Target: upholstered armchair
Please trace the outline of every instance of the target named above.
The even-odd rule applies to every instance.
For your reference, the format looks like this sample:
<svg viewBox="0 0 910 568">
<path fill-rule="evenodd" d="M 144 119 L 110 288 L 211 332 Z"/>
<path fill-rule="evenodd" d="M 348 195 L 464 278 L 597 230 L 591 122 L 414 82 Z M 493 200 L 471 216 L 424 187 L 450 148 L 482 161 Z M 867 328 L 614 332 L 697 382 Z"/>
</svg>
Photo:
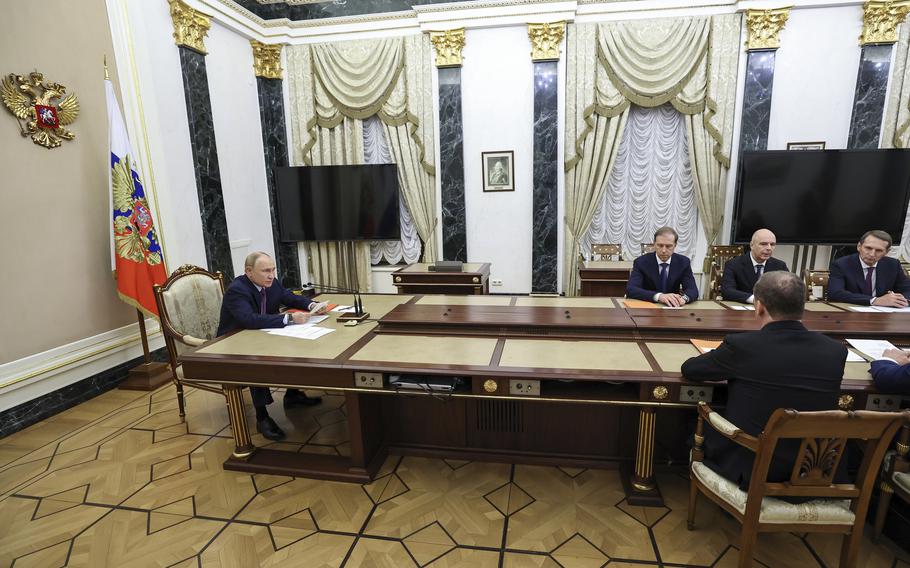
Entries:
<svg viewBox="0 0 910 568">
<path fill-rule="evenodd" d="M 180 267 L 171 274 L 164 284 L 153 286 L 176 390 L 180 417 L 185 417 L 185 406 L 182 379 L 182 372 L 179 368 L 179 356 L 189 349 L 197 347 L 214 338 L 217 332 L 224 289 L 224 281 L 221 272 L 212 273 L 200 267 L 188 264 Z M 214 389 L 206 389 L 215 392 L 221 392 Z"/>
<path fill-rule="evenodd" d="M 690 469 L 690 491 L 688 517 L 688 529 L 693 531 L 698 493 L 702 493 L 741 523 L 739 567 L 751 567 L 758 532 L 822 532 L 843 534 L 840 561 L 840 568 L 855 568 L 869 502 L 887 446 L 899 427 L 910 422 L 910 412 L 836 411 L 800 412 L 790 409 L 778 409 L 771 416 L 763 432 L 757 437 L 748 435 L 701 401 L 698 410 L 698 419 Z M 748 491 L 742 491 L 737 484 L 719 475 L 703 462 L 704 424 L 733 442 L 755 453 L 755 457 Z M 801 442 L 789 481 L 768 483 L 767 476 L 776 446 L 781 439 L 800 439 Z M 864 447 L 863 459 L 853 484 L 834 484 L 834 477 L 849 439 L 857 439 Z M 807 500 L 796 505 L 781 497 L 798 497 Z"/>
</svg>

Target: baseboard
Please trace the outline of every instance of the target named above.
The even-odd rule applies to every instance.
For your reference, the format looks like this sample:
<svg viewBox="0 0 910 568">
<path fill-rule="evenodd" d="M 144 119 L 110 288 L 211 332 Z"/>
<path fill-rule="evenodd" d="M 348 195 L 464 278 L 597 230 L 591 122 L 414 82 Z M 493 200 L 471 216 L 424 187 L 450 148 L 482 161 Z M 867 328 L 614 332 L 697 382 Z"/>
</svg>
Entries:
<svg viewBox="0 0 910 568">
<path fill-rule="evenodd" d="M 0 413 L 42 397 L 89 378 L 96 377 L 143 355 L 138 323 L 129 325 L 7 363 L 0 365 Z M 165 345 L 156 320 L 146 320 L 146 326 L 151 350 L 161 349 Z"/>
<path fill-rule="evenodd" d="M 42 395 L 4 411 L 0 412 L 0 439 L 73 407 L 106 391 L 114 388 L 128 376 L 129 370 L 144 361 L 144 355 L 120 364 L 51 392 Z M 168 356 L 164 347 L 150 353 L 154 361 L 166 361 Z"/>
</svg>

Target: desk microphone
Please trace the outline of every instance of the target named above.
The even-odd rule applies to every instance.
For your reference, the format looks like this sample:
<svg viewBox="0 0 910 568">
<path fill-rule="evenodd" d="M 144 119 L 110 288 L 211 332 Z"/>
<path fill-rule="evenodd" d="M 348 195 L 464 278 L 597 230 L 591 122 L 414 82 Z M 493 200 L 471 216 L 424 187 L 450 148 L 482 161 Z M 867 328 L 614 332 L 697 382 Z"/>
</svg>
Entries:
<svg viewBox="0 0 910 568">
<path fill-rule="evenodd" d="M 330 285 L 318 284 L 311 282 L 307 282 L 303 287 L 311 287 L 326 292 L 333 293 L 352 294 L 354 297 L 354 314 L 342 314 L 337 319 L 341 321 L 352 320 L 365 320 L 370 314 L 363 311 L 363 305 L 360 291 L 354 289 Z"/>
</svg>

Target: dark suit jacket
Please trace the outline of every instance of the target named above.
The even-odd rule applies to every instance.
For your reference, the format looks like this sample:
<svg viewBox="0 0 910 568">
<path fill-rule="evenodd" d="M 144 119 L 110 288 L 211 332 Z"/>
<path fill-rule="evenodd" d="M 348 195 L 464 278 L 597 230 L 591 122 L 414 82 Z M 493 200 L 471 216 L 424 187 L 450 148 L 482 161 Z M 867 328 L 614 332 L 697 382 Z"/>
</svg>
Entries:
<svg viewBox="0 0 910 568">
<path fill-rule="evenodd" d="M 277 279 L 266 291 L 266 315 L 260 314 L 260 294 L 254 285 L 245 274 L 234 279 L 229 286 L 223 299 L 217 336 L 220 336 L 231 331 L 239 329 L 255 329 L 278 328 L 284 327 L 284 315 L 277 314 L 282 305 L 286 307 L 307 310 L 311 300 L 302 296 L 297 296 L 281 286 Z"/>
<path fill-rule="evenodd" d="M 724 265 L 721 292 L 724 299 L 742 302 L 746 302 L 751 295 L 757 279 L 750 252 L 727 261 Z M 783 271 L 789 270 L 786 263 L 778 259 L 771 257 L 765 263 L 764 272 Z"/>
<path fill-rule="evenodd" d="M 655 294 L 659 292 L 660 283 L 658 262 L 656 254 L 652 252 L 638 257 L 634 262 L 626 290 L 626 297 L 648 301 L 652 301 Z M 692 302 L 698 299 L 698 290 L 688 257 L 673 253 L 668 271 L 668 292 L 687 295 Z"/>
<path fill-rule="evenodd" d="M 872 362 L 870 372 L 872 375 L 876 389 L 884 393 L 891 394 L 910 394 L 910 364 L 900 365 L 892 361 L 886 360 L 877 360 Z"/>
<path fill-rule="evenodd" d="M 831 263 L 828 287 L 828 301 L 868 305 L 872 297 L 865 292 L 865 274 L 858 253 L 855 253 L 835 260 Z M 910 300 L 910 280 L 904 272 L 898 260 L 888 257 L 883 257 L 878 261 L 875 272 L 876 283 L 875 297 L 880 296 L 890 291 L 902 294 Z"/>
<path fill-rule="evenodd" d="M 728 335 L 717 349 L 690 359 L 683 364 L 682 373 L 687 380 L 704 381 L 727 379 L 728 383 L 727 406 L 723 416 L 745 432 L 754 436 L 762 432 L 770 415 L 778 408 L 793 408 L 800 411 L 835 410 L 847 354 L 843 345 L 818 333 L 809 331 L 799 321 L 779 321 L 767 324 L 759 331 Z M 748 489 L 755 454 L 723 437 L 711 428 L 705 427 L 705 463 L 716 472 L 737 483 L 743 491 Z M 770 481 L 784 481 L 789 479 L 800 440 L 784 440 L 778 443 L 768 476 Z"/>
</svg>

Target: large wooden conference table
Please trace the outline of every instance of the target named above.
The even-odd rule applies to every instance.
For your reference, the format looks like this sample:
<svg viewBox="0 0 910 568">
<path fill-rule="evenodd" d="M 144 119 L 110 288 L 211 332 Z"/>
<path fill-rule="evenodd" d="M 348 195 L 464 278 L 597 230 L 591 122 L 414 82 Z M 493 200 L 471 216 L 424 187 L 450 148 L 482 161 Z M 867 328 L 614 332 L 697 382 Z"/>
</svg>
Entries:
<svg viewBox="0 0 910 568">
<path fill-rule="evenodd" d="M 629 471 L 624 476 L 630 504 L 657 505 L 662 501 L 653 474 L 655 459 L 684 462 L 688 453 L 686 440 L 694 422 L 693 407 L 702 399 L 722 408 L 725 394 L 723 384 L 687 383 L 680 375 L 680 365 L 698 352 L 689 339 L 720 339 L 728 333 L 759 328 L 753 312 L 735 309 L 736 303 L 700 301 L 680 309 L 629 307 L 619 298 L 548 298 L 493 296 L 365 295 L 362 301 L 372 320 L 350 328 L 336 321 L 334 315 L 319 325 L 335 331 L 312 341 L 247 330 L 220 337 L 182 356 L 184 381 L 220 386 L 225 393 L 236 449 L 224 465 L 225 469 L 356 482 L 369 482 L 389 453 L 551 465 L 569 468 L 620 467 Z M 302 387 L 344 392 L 350 439 L 350 456 L 332 456 L 256 448 L 251 442 L 240 389 L 244 386 Z M 808 328 L 836 337 L 888 339 L 899 345 L 910 345 L 910 314 L 858 313 L 841 304 L 809 303 L 804 321 Z M 839 405 L 844 409 L 873 407 L 883 396 L 873 390 L 866 362 L 847 362 Z M 415 377 L 460 377 L 464 383 L 450 394 L 397 390 L 388 384 L 394 374 Z M 322 295 L 331 302 L 346 302 L 349 297 Z"/>
</svg>

